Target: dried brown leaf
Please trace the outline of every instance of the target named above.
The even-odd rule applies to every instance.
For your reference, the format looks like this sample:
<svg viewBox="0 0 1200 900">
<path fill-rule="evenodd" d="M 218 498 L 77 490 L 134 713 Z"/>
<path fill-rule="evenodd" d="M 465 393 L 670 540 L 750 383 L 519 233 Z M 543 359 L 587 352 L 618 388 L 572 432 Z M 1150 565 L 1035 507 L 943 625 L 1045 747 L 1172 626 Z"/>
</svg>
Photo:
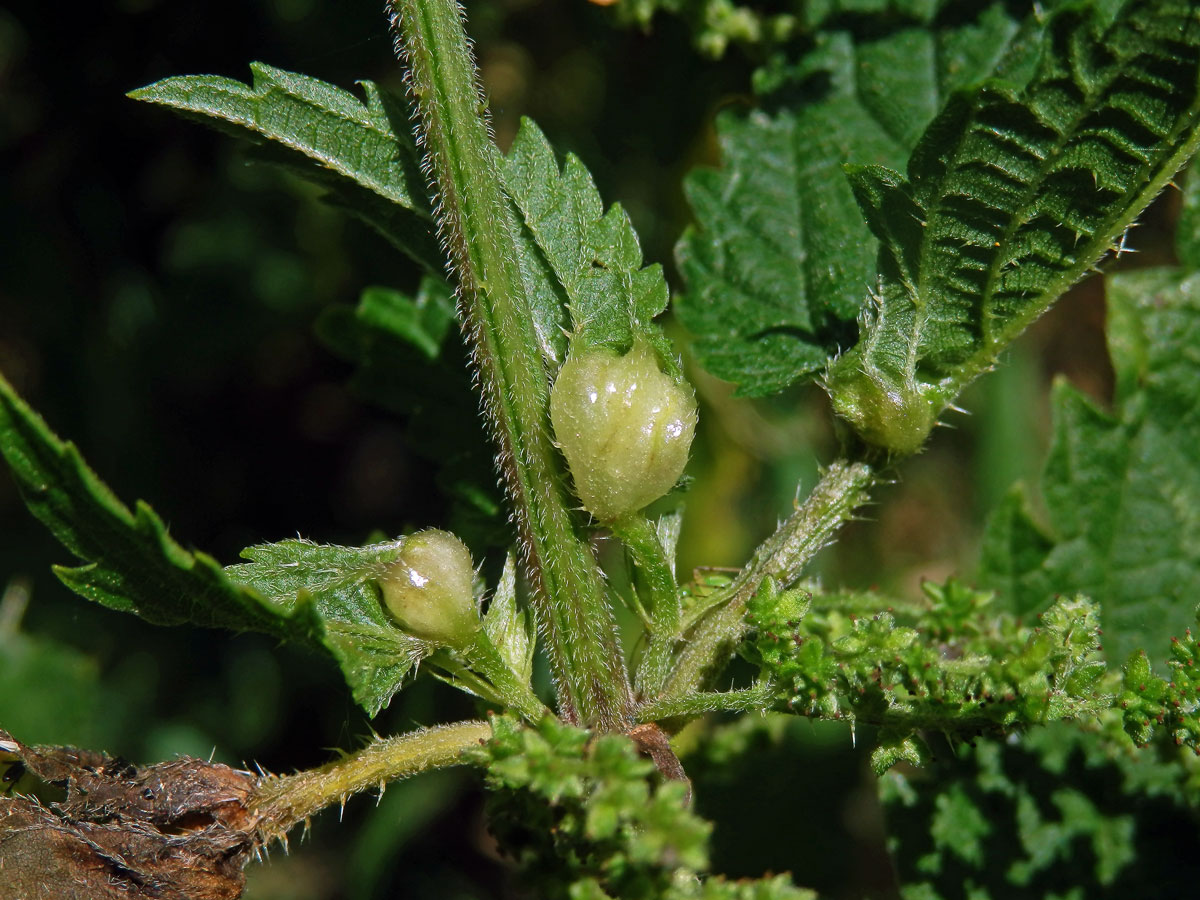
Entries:
<svg viewBox="0 0 1200 900">
<path fill-rule="evenodd" d="M 0 798 L 0 896 L 33 900 L 141 900 L 238 900 L 244 888 L 243 867 L 254 850 L 257 818 L 247 807 L 259 780 L 256 775 L 191 757 L 143 767 L 93 752 L 61 747 L 27 747 L 0 730 L 0 751 L 46 784 L 66 792 L 63 799 L 50 801 L 23 794 Z"/>
</svg>

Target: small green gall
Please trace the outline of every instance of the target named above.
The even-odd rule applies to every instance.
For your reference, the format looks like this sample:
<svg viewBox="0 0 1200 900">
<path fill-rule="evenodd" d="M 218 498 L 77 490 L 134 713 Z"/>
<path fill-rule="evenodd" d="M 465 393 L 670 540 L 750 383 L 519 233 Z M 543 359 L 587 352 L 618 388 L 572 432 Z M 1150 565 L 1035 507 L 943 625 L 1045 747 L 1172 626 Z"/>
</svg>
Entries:
<svg viewBox="0 0 1200 900">
<path fill-rule="evenodd" d="M 835 368 L 836 377 L 827 378 L 826 384 L 835 412 L 849 422 L 864 441 L 898 455 L 909 455 L 921 449 L 936 423 L 940 404 L 917 388 L 894 384 L 860 371 L 839 374 Z"/>
<path fill-rule="evenodd" d="M 601 521 L 612 522 L 638 510 L 665 494 L 676 483 L 686 464 L 697 421 L 697 405 L 689 385 L 661 371 L 653 348 L 639 339 L 625 356 L 603 347 L 571 352 L 559 373 L 551 392 L 550 411 L 556 439 L 568 462 L 577 493 L 585 508 Z"/>
<path fill-rule="evenodd" d="M 432 529 L 407 536 L 397 559 L 388 565 L 378 580 L 385 606 L 407 632 L 418 638 L 443 646 L 462 648 L 471 643 L 479 626 L 479 616 L 474 594 L 474 568 L 469 550 L 454 534 Z"/>
</svg>

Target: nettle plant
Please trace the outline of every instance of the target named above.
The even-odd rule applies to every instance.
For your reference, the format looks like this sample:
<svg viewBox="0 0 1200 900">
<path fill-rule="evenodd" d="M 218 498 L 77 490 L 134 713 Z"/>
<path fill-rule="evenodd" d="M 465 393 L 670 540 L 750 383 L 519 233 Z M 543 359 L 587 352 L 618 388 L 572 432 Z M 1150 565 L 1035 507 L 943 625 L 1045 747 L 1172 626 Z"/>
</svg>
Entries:
<svg viewBox="0 0 1200 900">
<path fill-rule="evenodd" d="M 528 120 L 505 155 L 493 143 L 461 12 L 454 0 L 394 0 L 389 10 L 410 103 L 363 83 L 364 99 L 313 79 L 254 63 L 252 84 L 207 76 L 172 77 L 131 94 L 251 140 L 258 155 L 311 178 L 425 269 L 415 295 L 371 290 L 353 315 L 325 322 L 330 340 L 386 385 L 391 348 L 404 344 L 425 355 L 431 384 L 447 376 L 439 357 L 458 318 L 517 538 L 497 583 L 485 584 L 476 567 L 486 550 L 435 528 L 356 548 L 292 540 L 250 548 L 229 568 L 176 542 L 148 505 L 127 506 L 0 380 L 0 446 L 29 508 L 83 563 L 55 570 L 81 596 L 154 622 L 256 631 L 315 648 L 335 660 L 358 704 L 375 716 L 414 675 L 437 677 L 479 698 L 490 717 L 378 738 L 317 770 L 261 777 L 188 758 L 141 768 L 95 753 L 0 742 L 9 762 L 0 849 L 10 893 L 51 884 L 54 896 L 240 897 L 245 862 L 328 805 L 439 766 L 479 766 L 489 793 L 489 828 L 535 897 L 797 898 L 812 895 L 786 875 L 734 882 L 708 872 L 709 825 L 691 810 L 691 782 L 671 737 L 711 712 L 754 713 L 725 728 L 717 756 L 743 753 L 783 715 L 849 721 L 873 750 L 905 897 L 1127 894 L 1144 846 L 1134 808 L 1194 811 L 1200 742 L 1200 646 L 1188 631 L 1200 592 L 1200 181 L 1185 180 L 1174 265 L 1111 276 L 1106 283 L 1116 399 L 1107 411 L 1064 384 L 1054 389 L 1054 437 L 1039 499 L 1015 490 L 989 520 L 978 584 L 927 583 L 920 598 L 836 590 L 811 579 L 812 558 L 928 440 L 966 386 L 997 365 L 1009 344 L 1071 286 L 1122 249 L 1136 217 L 1176 176 L 1200 143 L 1200 10 L 1183 1 L 1032 4 L 802 4 L 789 16 L 707 3 L 702 47 L 755 41 L 776 51 L 754 77 L 759 106 L 719 118 L 724 167 L 692 173 L 686 185 L 696 221 L 677 244 L 684 289 L 674 302 L 698 364 L 756 398 L 813 380 L 828 394 L 844 449 L 739 571 L 682 578 L 673 563 L 698 406 L 675 348 L 655 320 L 669 304 L 662 268 L 646 264 L 628 216 L 603 202 L 580 159 L 560 159 Z M 1127 807 L 1088 794 L 1067 763 L 1081 753 L 1088 767 L 1107 766 Z M 534 690 L 535 654 L 549 660 L 553 699 Z M 622 641 L 617 612 L 637 622 L 637 640 Z M 654 4 L 617 5 L 626 16 L 649 17 Z"/>
</svg>

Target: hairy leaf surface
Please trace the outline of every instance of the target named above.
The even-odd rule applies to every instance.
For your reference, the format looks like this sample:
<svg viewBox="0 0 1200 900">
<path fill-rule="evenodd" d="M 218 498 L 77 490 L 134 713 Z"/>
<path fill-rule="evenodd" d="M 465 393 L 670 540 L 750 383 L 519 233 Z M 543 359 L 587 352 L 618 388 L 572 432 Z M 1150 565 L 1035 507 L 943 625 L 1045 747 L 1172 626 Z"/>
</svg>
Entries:
<svg viewBox="0 0 1200 900">
<path fill-rule="evenodd" d="M 420 174 L 405 107 L 370 81 L 361 82 L 365 103 L 352 94 L 320 80 L 251 62 L 252 84 L 217 76 L 180 76 L 168 78 L 129 93 L 131 98 L 160 105 L 260 145 L 259 158 L 281 165 L 330 189 L 332 200 L 361 218 L 431 271 L 441 272 L 444 259 L 434 240 L 424 177 Z M 384 206 L 372 197 L 389 201 Z"/>
<path fill-rule="evenodd" d="M 765 106 L 746 115 L 724 114 L 718 121 L 724 168 L 694 171 L 685 185 L 697 222 L 676 249 L 688 291 L 678 304 L 680 317 L 697 338 L 696 349 L 702 364 L 714 374 L 736 383 L 741 395 L 767 395 L 823 368 L 828 356 L 855 339 L 853 322 L 876 275 L 877 243 L 862 219 L 841 167 L 848 162 L 902 169 L 921 134 L 952 91 L 998 71 L 1010 78 L 1023 77 L 1040 22 L 1011 12 L 1012 5 L 994 1 L 935 21 L 933 7 L 906 10 L 893 27 L 857 34 L 847 29 L 818 37 L 815 48 L 796 62 L 777 61 L 757 74 L 756 87 L 767 96 Z"/>
<path fill-rule="evenodd" d="M 872 230 L 881 242 L 880 283 L 863 317 L 859 343 L 833 366 L 827 381 L 835 407 L 870 444 L 906 453 L 919 447 L 937 415 L 1031 321 L 1096 263 L 1190 156 L 1200 137 L 1200 12 L 1191 3 L 1179 1 L 1127 3 L 1110 27 L 1101 14 L 1070 7 L 1049 24 L 1038 72 L 1022 90 L 998 80 L 952 98 L 911 155 L 907 179 L 879 167 L 854 169 L 851 180 Z"/>
<path fill-rule="evenodd" d="M 522 227 L 522 270 L 533 305 L 546 311 L 538 325 L 543 346 L 560 350 L 550 362 L 562 362 L 561 349 L 565 347 L 557 318 L 564 307 L 569 314 L 574 339 L 591 346 L 607 346 L 626 351 L 638 335 L 657 343 L 665 362 L 674 365 L 668 346 L 651 320 L 665 309 L 669 295 L 660 265 L 644 266 L 640 244 L 626 213 L 618 204 L 606 210 L 589 172 L 575 155 L 568 154 L 561 168 L 548 141 L 533 122 L 525 118 L 502 167 L 506 190 L 519 212 Z"/>
<path fill-rule="evenodd" d="M 536 627 L 530 608 L 519 605 L 517 597 L 517 563 L 515 555 L 510 551 L 482 622 L 483 630 L 503 661 L 517 677 L 520 683 L 527 685 L 532 681 L 534 656 L 536 645 Z"/>
<path fill-rule="evenodd" d="M 302 540 L 290 540 L 247 548 L 241 554 L 251 562 L 230 566 L 225 571 L 235 583 L 248 587 L 282 610 L 310 607 L 323 625 L 322 642 L 338 660 L 357 700 L 372 716 L 385 706 L 415 664 L 432 650 L 427 644 L 401 631 L 383 607 L 376 578 L 399 554 L 405 539 L 357 547 L 322 545 Z"/>
</svg>

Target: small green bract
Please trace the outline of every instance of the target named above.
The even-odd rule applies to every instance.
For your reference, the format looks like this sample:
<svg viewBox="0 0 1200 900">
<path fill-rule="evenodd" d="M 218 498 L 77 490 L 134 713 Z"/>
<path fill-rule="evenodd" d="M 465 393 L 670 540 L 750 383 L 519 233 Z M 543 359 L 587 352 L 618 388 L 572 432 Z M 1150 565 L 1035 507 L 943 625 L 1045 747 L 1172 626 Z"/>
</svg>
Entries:
<svg viewBox="0 0 1200 900">
<path fill-rule="evenodd" d="M 571 352 L 552 388 L 550 410 L 556 438 L 569 464 L 577 492 L 586 509 L 602 521 L 611 522 L 636 511 L 665 494 L 674 485 L 685 468 L 697 421 L 696 401 L 689 387 L 661 371 L 652 347 L 639 340 L 625 356 L 604 348 Z"/>
</svg>

